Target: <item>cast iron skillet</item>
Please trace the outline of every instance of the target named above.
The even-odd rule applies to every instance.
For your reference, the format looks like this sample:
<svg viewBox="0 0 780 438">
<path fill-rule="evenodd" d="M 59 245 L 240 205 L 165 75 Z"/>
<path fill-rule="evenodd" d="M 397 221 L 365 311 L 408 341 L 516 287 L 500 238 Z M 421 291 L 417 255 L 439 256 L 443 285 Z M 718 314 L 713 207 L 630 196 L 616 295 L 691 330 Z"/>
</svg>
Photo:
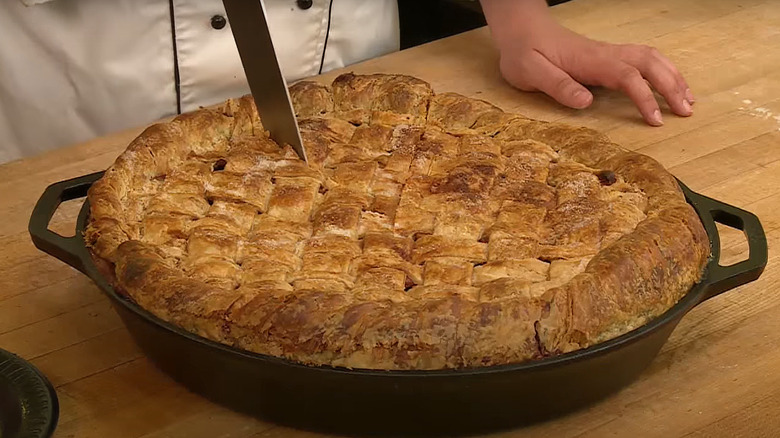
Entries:
<svg viewBox="0 0 780 438">
<path fill-rule="evenodd" d="M 59 416 L 59 407 L 58 398 L 52 385 L 43 373 L 29 362 L 10 352 L 0 349 L 0 437 L 7 438 L 46 438 L 51 437 L 56 427 Z"/>
<path fill-rule="evenodd" d="M 117 294 L 96 269 L 85 246 L 82 235 L 89 211 L 88 202 L 84 203 L 77 221 L 75 237 L 62 237 L 46 228 L 60 202 L 86 197 L 87 190 L 103 173 L 99 172 L 50 185 L 36 204 L 29 225 L 29 231 L 36 246 L 89 276 L 107 295 L 137 343 L 158 367 L 192 390 L 230 408 L 288 425 L 321 431 L 344 433 L 462 434 L 501 429 L 543 420 L 584 406 L 615 392 L 636 378 L 653 359 L 682 317 L 696 305 L 727 290 L 757 279 L 767 263 L 767 243 L 761 223 L 753 214 L 695 193 L 681 184 L 687 200 L 695 208 L 707 231 L 712 247 L 712 255 L 702 282 L 694 287 L 670 310 L 645 325 L 608 342 L 556 357 L 520 364 L 472 369 L 433 371 L 377 371 L 305 366 L 278 358 L 246 352 L 199 337 L 165 322 Z M 749 259 L 726 267 L 719 266 L 720 244 L 716 222 L 744 231 L 749 245 Z"/>
</svg>

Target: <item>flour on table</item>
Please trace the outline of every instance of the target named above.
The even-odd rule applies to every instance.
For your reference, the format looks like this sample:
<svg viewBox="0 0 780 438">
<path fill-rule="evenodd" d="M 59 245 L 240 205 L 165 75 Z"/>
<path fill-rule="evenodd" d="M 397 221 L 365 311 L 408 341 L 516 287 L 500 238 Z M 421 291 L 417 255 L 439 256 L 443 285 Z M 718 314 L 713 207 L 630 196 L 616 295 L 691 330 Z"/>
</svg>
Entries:
<svg viewBox="0 0 780 438">
<path fill-rule="evenodd" d="M 780 115 L 775 115 L 770 109 L 765 107 L 755 106 L 752 101 L 748 99 L 741 100 L 745 106 L 738 107 L 739 111 L 750 116 L 767 120 L 772 119 L 777 123 L 778 127 L 778 131 L 780 131 Z M 736 91 L 735 94 L 739 94 Z"/>
</svg>

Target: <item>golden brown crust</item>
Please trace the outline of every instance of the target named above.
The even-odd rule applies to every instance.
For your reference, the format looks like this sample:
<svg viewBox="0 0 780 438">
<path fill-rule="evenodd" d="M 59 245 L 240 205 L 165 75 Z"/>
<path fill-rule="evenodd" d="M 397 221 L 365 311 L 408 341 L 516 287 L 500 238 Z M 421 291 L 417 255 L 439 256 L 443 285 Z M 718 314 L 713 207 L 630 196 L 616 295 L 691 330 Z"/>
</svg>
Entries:
<svg viewBox="0 0 780 438">
<path fill-rule="evenodd" d="M 328 86 L 309 81 L 301 81 L 291 86 L 289 92 L 298 118 L 321 117 L 333 111 L 334 104 L 332 95 Z"/>
<path fill-rule="evenodd" d="M 434 94 L 429 84 L 407 75 L 343 75 L 328 86 L 304 80 L 290 89 L 310 162 L 302 164 L 290 147 L 281 148 L 268 138 L 250 96 L 230 100 L 217 110 L 201 110 L 146 129 L 89 190 L 90 220 L 84 236 L 95 259 L 119 291 L 153 314 L 198 335 L 236 347 L 306 363 L 377 369 L 440 369 L 516 363 L 564 353 L 608 340 L 646 323 L 672 306 L 698 281 L 709 255 L 709 242 L 695 211 L 686 203 L 673 177 L 651 158 L 622 149 L 596 131 L 507 114 L 492 104 L 452 93 Z"/>
</svg>

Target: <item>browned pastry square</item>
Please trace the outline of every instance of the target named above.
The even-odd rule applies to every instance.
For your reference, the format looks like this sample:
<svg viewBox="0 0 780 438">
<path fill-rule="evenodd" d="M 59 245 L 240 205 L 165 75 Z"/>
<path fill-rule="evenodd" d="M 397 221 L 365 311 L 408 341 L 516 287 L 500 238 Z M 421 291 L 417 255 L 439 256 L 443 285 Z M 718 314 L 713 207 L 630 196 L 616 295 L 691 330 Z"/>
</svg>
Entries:
<svg viewBox="0 0 780 438">
<path fill-rule="evenodd" d="M 302 118 L 319 116 L 323 116 L 333 111 L 333 100 L 330 88 L 324 85 L 308 81 L 301 81 L 291 86 L 289 91 L 297 117 Z"/>
<path fill-rule="evenodd" d="M 142 235 L 142 240 L 155 245 L 165 245 L 174 240 L 179 239 L 185 242 L 189 235 L 189 229 L 194 221 L 190 217 L 183 215 L 164 214 L 156 215 L 150 214 L 143 218 L 141 225 Z"/>
<path fill-rule="evenodd" d="M 674 178 L 654 159 L 622 149 L 598 131 L 506 113 L 488 102 L 452 93 L 435 94 L 428 83 L 406 75 L 342 75 L 329 84 L 303 80 L 289 89 L 309 160 L 304 164 L 289 146 L 279 147 L 265 131 L 250 96 L 227 101 L 220 109 L 204 109 L 147 128 L 89 190 L 90 214 L 85 240 L 95 260 L 114 269 L 116 288 L 153 315 L 200 336 L 238 348 L 308 364 L 377 369 L 434 369 L 493 366 L 539 359 L 594 345 L 635 329 L 673 306 L 700 278 L 710 253 L 708 238 L 695 212 L 685 201 Z"/>
<path fill-rule="evenodd" d="M 320 182 L 311 178 L 293 178 L 281 177 L 274 179 L 273 189 L 268 204 L 267 214 L 275 218 L 293 222 L 308 222 L 310 217 L 314 202 L 320 187 Z"/>
<path fill-rule="evenodd" d="M 500 109 L 484 101 L 470 98 L 454 93 L 441 93 L 433 96 L 430 103 L 430 107 L 428 117 L 428 123 L 442 128 L 449 132 L 457 134 L 466 133 L 477 124 L 478 120 L 486 116 L 503 113 Z"/>
<path fill-rule="evenodd" d="M 211 176 L 210 184 L 206 186 L 206 194 L 207 198 L 212 200 L 219 199 L 237 202 L 245 202 L 253 205 L 261 212 L 266 210 L 270 196 L 274 187 L 271 181 L 271 176 L 270 172 L 243 174 L 237 174 L 225 172 L 214 172 Z"/>
<path fill-rule="evenodd" d="M 209 209 L 209 203 L 201 196 L 189 194 L 177 194 L 179 193 L 165 194 L 163 193 L 151 198 L 145 210 L 147 214 L 170 214 L 187 216 L 193 218 L 197 218 L 203 216 Z"/>
</svg>

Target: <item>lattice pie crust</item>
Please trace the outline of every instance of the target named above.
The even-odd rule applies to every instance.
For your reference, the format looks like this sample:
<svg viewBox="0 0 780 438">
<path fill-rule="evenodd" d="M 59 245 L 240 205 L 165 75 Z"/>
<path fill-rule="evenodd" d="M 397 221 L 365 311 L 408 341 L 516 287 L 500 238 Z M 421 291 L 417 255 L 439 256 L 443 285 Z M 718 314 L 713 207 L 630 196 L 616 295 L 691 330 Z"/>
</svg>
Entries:
<svg viewBox="0 0 780 438">
<path fill-rule="evenodd" d="M 309 364 L 381 369 L 430 369 L 475 367 L 522 362 L 587 347 L 630 331 L 670 308 L 699 280 L 710 250 L 707 235 L 694 211 L 685 201 L 674 178 L 651 158 L 622 149 L 591 129 L 533 120 L 506 112 L 486 102 L 451 93 L 435 94 L 428 83 L 409 76 L 344 74 L 328 85 L 305 81 L 290 87 L 310 163 L 303 163 L 289 147 L 281 148 L 267 137 L 250 96 L 228 101 L 219 109 L 203 109 L 145 129 L 90 190 L 91 214 L 85 237 L 97 263 L 119 291 L 156 316 L 206 338 L 247 350 Z"/>
</svg>

